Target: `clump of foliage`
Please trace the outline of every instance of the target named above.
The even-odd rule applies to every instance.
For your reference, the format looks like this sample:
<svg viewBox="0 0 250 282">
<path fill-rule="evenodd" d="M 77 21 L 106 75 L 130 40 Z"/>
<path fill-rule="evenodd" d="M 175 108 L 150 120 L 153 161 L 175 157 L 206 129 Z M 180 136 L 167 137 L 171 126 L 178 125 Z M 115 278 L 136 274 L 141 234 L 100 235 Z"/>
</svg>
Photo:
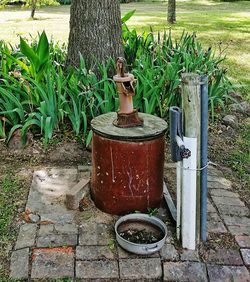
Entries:
<svg viewBox="0 0 250 282">
<path fill-rule="evenodd" d="M 65 70 L 66 52 L 66 46 L 48 40 L 44 31 L 39 37 L 39 41 L 33 40 L 30 44 L 21 37 L 19 46 L 7 46 L 4 42 L 0 42 L 0 138 L 8 141 L 16 130 L 20 130 L 24 141 L 29 130 L 40 134 L 44 139 L 44 143 L 48 144 L 54 133 L 61 130 L 73 131 L 76 136 L 88 144 L 91 138 L 90 125 L 91 119 L 98 115 L 118 109 L 118 97 L 115 84 L 109 76 L 110 69 L 115 69 L 114 60 L 110 59 L 104 64 L 97 63 L 93 69 L 98 70 L 98 76 L 90 69 L 86 68 L 84 58 L 80 57 L 80 67 Z M 207 74 L 209 78 L 209 95 L 211 112 L 214 117 L 216 107 L 224 107 L 224 102 L 229 98 L 228 94 L 232 88 L 231 84 L 227 78 L 225 69 L 220 64 L 225 59 L 216 57 L 210 48 L 205 50 L 198 41 L 195 34 L 191 35 L 184 33 L 179 41 L 173 41 L 171 32 L 160 34 L 155 38 L 152 33 L 139 35 L 135 30 L 129 30 L 125 23 L 133 15 L 132 11 L 123 17 L 123 43 L 128 67 L 138 80 L 134 105 L 141 111 L 167 119 L 169 107 L 180 104 L 180 78 L 182 72 L 195 72 L 201 74 Z"/>
</svg>

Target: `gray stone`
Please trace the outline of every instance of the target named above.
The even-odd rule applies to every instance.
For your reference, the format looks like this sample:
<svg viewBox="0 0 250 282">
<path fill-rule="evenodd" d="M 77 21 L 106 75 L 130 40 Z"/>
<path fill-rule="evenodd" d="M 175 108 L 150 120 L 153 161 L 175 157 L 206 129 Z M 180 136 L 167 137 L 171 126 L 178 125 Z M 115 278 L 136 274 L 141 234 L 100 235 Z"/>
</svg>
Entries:
<svg viewBox="0 0 250 282">
<path fill-rule="evenodd" d="M 29 271 L 29 248 L 19 250 L 15 251 L 14 250 L 11 256 L 10 271 L 10 278 L 15 279 L 28 279 Z"/>
<path fill-rule="evenodd" d="M 245 265 L 250 266 L 250 249 L 241 249 L 240 252 L 241 250 L 242 257 L 245 264 Z"/>
<path fill-rule="evenodd" d="M 233 208 L 229 205 L 217 205 L 217 207 L 221 215 L 223 214 L 227 215 L 242 216 L 249 216 L 249 209 L 247 207 L 237 206 L 233 206 Z"/>
<path fill-rule="evenodd" d="M 140 258 L 142 259 L 123 259 L 119 260 L 120 274 L 120 278 L 123 279 L 154 279 L 160 279 L 162 276 L 162 271 L 161 262 L 160 258 L 150 258 L 146 259 Z"/>
<path fill-rule="evenodd" d="M 79 260 L 92 260 L 111 259 L 115 259 L 115 255 L 113 251 L 110 250 L 109 246 L 77 246 L 76 249 L 76 259 Z"/>
<path fill-rule="evenodd" d="M 244 266 L 227 266 L 211 265 L 207 265 L 208 273 L 209 278 L 211 282 L 232 282 L 230 281 L 237 282 L 249 282 L 250 280 L 250 276 L 248 271 L 246 267 Z"/>
<path fill-rule="evenodd" d="M 72 248 L 68 247 L 69 248 L 35 249 L 33 250 L 32 261 L 31 279 L 40 278 L 47 279 L 51 278 L 55 278 L 74 277 L 74 252 Z"/>
<path fill-rule="evenodd" d="M 223 215 L 223 218 L 226 224 L 229 225 L 236 225 L 245 226 L 249 226 L 249 230 L 250 228 L 250 218 L 246 217 L 236 217 L 225 215 Z"/>
<path fill-rule="evenodd" d="M 227 226 L 232 235 L 250 235 L 250 228 L 249 226 L 237 225 L 239 226 L 230 225 L 228 226 Z"/>
<path fill-rule="evenodd" d="M 233 197 L 237 198 L 239 197 L 238 193 L 234 193 L 234 192 L 228 190 L 222 189 L 216 188 L 218 189 L 210 189 L 209 191 L 212 196 L 227 197 L 231 197 L 235 198 Z"/>
<path fill-rule="evenodd" d="M 49 222 L 52 224 L 57 224 L 61 225 L 70 224 L 74 221 L 74 215 L 72 212 L 72 211 L 68 213 L 65 211 L 56 211 L 53 213 L 47 213 L 41 214 L 41 222 Z M 66 207 L 65 208 L 66 210 Z"/>
<path fill-rule="evenodd" d="M 179 255 L 177 251 L 174 246 L 175 245 L 169 244 L 164 244 L 164 246 L 162 248 L 160 252 L 160 256 L 161 256 L 163 260 L 167 260 L 174 261 L 179 259 Z"/>
<path fill-rule="evenodd" d="M 238 250 L 230 249 L 219 249 L 215 250 L 210 250 L 209 252 L 207 261 L 211 263 L 229 265 L 243 265 L 243 262 L 241 258 L 240 254 Z"/>
<path fill-rule="evenodd" d="M 226 188 L 230 189 L 232 185 L 232 182 L 231 181 L 227 179 L 222 176 L 214 176 L 208 175 L 207 180 L 208 180 L 208 184 L 209 188 L 212 183 L 214 183 L 215 187 L 213 188 L 215 188 L 228 189 Z"/>
<path fill-rule="evenodd" d="M 118 265 L 117 261 L 107 260 L 96 260 L 92 261 L 76 261 L 76 278 L 91 279 L 109 279 L 109 281 L 112 279 L 119 278 L 119 274 Z"/>
<path fill-rule="evenodd" d="M 221 222 L 221 220 L 218 214 L 217 213 L 213 213 L 209 212 L 207 214 L 207 219 L 208 221 Z"/>
<path fill-rule="evenodd" d="M 48 222 L 65 224 L 66 223 L 71 223 L 74 218 L 73 212 L 68 211 L 64 203 L 67 191 L 73 185 L 77 182 L 78 176 L 78 171 L 75 169 L 64 169 L 49 168 L 42 170 L 38 171 L 34 171 L 32 183 L 27 203 L 26 208 L 30 210 L 32 214 L 36 214 L 40 216 L 41 224 L 45 221 Z"/>
<path fill-rule="evenodd" d="M 40 220 L 40 216 L 36 214 L 30 214 L 29 217 L 31 223 L 38 223 Z"/>
<path fill-rule="evenodd" d="M 226 115 L 223 119 L 223 123 L 227 126 L 229 126 L 233 128 L 237 128 L 238 126 L 238 120 L 236 116 L 232 115 Z"/>
<path fill-rule="evenodd" d="M 219 168 L 212 166 L 210 163 L 208 166 L 208 172 L 207 172 L 209 176 L 222 177 L 223 175 L 222 171 L 218 169 Z"/>
<path fill-rule="evenodd" d="M 159 252 L 157 252 L 147 255 L 140 255 L 128 252 L 120 247 L 118 245 L 118 257 L 121 259 L 129 258 L 131 259 L 144 257 L 143 258 L 147 257 L 145 258 L 158 258 L 160 257 Z"/>
<path fill-rule="evenodd" d="M 164 270 L 164 281 L 189 281 L 196 282 L 207 281 L 207 277 L 205 264 L 204 263 L 196 262 L 165 262 L 163 266 Z"/>
<path fill-rule="evenodd" d="M 207 221 L 207 231 L 213 233 L 226 233 L 227 231 L 227 230 L 223 223 L 221 222 Z"/>
<path fill-rule="evenodd" d="M 76 246 L 77 244 L 77 235 L 73 234 L 47 234 L 49 235 L 42 236 L 37 238 L 37 247 L 46 247 L 50 248 L 53 247 L 72 246 Z"/>
<path fill-rule="evenodd" d="M 112 240 L 111 230 L 109 226 L 105 224 L 99 223 L 95 224 L 85 224 L 80 227 L 79 238 L 79 245 L 109 245 L 111 238 Z"/>
<path fill-rule="evenodd" d="M 197 251 L 195 250 L 183 250 L 181 254 L 181 260 L 184 261 L 199 261 L 199 256 Z"/>
<path fill-rule="evenodd" d="M 25 224 L 20 227 L 20 229 L 19 234 L 16 242 L 15 249 L 20 249 L 33 246 L 35 242 L 37 226 L 36 224 Z"/>
<path fill-rule="evenodd" d="M 86 179 L 82 179 L 70 189 L 69 190 L 66 195 L 66 199 L 65 203 L 67 208 L 71 210 L 75 210 L 79 208 L 79 203 L 85 196 L 89 194 L 89 192 L 90 178 Z"/>
<path fill-rule="evenodd" d="M 248 114 L 249 116 L 250 112 L 250 106 L 248 102 L 247 101 L 243 101 L 245 102 L 231 104 L 230 107 L 231 110 L 235 112 L 246 114 Z"/>
<path fill-rule="evenodd" d="M 250 248 L 250 236 L 235 236 L 235 239 L 240 247 L 246 248 Z"/>
<path fill-rule="evenodd" d="M 245 207 L 244 201 L 243 203 L 239 198 L 223 197 L 212 196 L 212 199 L 216 205 L 216 206 L 221 205 L 236 206 Z"/>
<path fill-rule="evenodd" d="M 217 212 L 215 208 L 209 200 L 207 202 L 207 212 L 216 213 L 217 213 Z"/>
<path fill-rule="evenodd" d="M 227 186 L 229 185 L 220 184 L 222 183 L 218 182 L 214 181 L 216 182 L 208 182 L 207 185 L 208 189 L 218 189 L 231 190 L 231 185 Z"/>
<path fill-rule="evenodd" d="M 39 236 L 44 236 L 52 234 L 68 234 L 66 235 L 73 234 L 78 234 L 78 226 L 75 224 L 66 224 L 62 225 L 56 224 L 49 224 L 45 225 L 41 225 L 40 228 L 38 235 Z"/>
</svg>

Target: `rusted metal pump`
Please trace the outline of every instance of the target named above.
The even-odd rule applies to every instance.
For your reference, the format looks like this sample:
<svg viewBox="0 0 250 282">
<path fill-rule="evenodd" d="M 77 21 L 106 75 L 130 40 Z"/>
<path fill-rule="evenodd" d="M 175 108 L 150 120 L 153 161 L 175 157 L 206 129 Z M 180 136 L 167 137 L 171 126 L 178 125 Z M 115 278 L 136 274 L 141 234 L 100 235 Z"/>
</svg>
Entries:
<svg viewBox="0 0 250 282">
<path fill-rule="evenodd" d="M 116 127 L 126 128 L 139 126 L 143 126 L 143 119 L 139 118 L 138 114 L 138 110 L 133 108 L 133 96 L 135 96 L 135 92 L 134 85 L 136 81 L 133 75 L 129 73 L 125 73 L 125 58 L 119 57 L 116 62 L 116 68 L 117 74 L 113 78 L 116 83 L 119 95 L 120 104 L 120 108 L 117 114 L 117 119 L 113 123 Z"/>
</svg>

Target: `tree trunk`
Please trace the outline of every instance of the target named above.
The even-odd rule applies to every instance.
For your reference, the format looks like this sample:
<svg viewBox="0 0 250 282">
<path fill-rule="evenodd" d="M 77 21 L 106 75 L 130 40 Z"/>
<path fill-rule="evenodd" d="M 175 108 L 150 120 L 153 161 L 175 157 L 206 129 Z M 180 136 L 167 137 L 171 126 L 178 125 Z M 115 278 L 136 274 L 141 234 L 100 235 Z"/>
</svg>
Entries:
<svg viewBox="0 0 250 282">
<path fill-rule="evenodd" d="M 36 4 L 37 0 L 32 0 L 31 5 L 31 18 L 34 19 L 36 7 Z"/>
<path fill-rule="evenodd" d="M 168 0 L 168 13 L 167 17 L 168 23 L 172 24 L 176 22 L 176 0 Z"/>
<path fill-rule="evenodd" d="M 123 53 L 121 37 L 121 17 L 119 0 L 73 0 L 71 6 L 70 29 L 68 49 L 67 65 L 79 66 L 79 53 L 81 53 L 88 67 L 92 65 L 96 58 L 98 62 L 104 62 L 111 56 L 114 60 L 119 56 L 123 56 Z"/>
</svg>

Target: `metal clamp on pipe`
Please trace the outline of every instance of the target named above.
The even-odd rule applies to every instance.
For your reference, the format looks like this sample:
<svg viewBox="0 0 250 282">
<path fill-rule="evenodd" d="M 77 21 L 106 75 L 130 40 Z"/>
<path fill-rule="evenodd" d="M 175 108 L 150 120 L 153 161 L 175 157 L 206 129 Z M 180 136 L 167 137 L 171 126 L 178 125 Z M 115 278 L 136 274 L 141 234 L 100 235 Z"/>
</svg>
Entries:
<svg viewBox="0 0 250 282">
<path fill-rule="evenodd" d="M 170 133 L 171 157 L 173 162 L 177 162 L 180 161 L 185 158 L 189 158 L 191 155 L 191 151 L 185 147 L 183 140 L 182 125 L 182 112 L 180 108 L 178 107 L 171 107 L 170 110 Z"/>
</svg>

